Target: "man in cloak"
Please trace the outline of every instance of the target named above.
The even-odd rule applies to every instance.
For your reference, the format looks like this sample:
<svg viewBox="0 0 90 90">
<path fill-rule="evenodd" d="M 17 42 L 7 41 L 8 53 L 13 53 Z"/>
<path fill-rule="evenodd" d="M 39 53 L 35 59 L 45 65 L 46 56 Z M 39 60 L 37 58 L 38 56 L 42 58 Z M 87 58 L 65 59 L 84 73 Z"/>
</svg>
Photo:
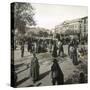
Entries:
<svg viewBox="0 0 90 90">
<path fill-rule="evenodd" d="M 40 68 L 38 60 L 35 53 L 33 53 L 33 57 L 31 61 L 31 76 L 33 80 L 34 84 L 35 82 L 36 81 L 39 79 L 39 66 Z"/>
</svg>

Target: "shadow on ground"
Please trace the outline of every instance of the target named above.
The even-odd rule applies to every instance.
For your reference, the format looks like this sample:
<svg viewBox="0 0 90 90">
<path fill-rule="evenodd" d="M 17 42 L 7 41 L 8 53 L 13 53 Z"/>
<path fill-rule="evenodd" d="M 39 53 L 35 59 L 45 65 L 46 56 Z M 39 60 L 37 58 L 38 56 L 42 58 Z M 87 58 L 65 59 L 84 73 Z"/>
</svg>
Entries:
<svg viewBox="0 0 90 90">
<path fill-rule="evenodd" d="M 38 81 L 43 79 L 45 77 L 50 73 L 50 70 L 41 74 Z"/>
<path fill-rule="evenodd" d="M 24 65 L 24 63 L 22 63 L 20 64 L 13 65 L 16 67 L 14 68 L 18 68 Z"/>
<path fill-rule="evenodd" d="M 21 84 L 30 78 L 31 77 L 25 77 L 25 78 L 17 82 L 16 81 L 16 86 L 20 85 Z"/>
<path fill-rule="evenodd" d="M 42 83 L 41 82 L 35 85 L 32 84 L 25 87 L 31 87 L 40 86 Z"/>
</svg>

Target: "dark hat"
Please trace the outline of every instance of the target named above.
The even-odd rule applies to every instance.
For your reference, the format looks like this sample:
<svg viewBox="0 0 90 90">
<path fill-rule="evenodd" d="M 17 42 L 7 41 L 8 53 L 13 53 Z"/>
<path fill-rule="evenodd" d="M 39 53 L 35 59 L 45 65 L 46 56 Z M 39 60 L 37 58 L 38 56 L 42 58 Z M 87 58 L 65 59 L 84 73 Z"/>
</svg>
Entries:
<svg viewBox="0 0 90 90">
<path fill-rule="evenodd" d="M 57 59 L 55 58 L 54 57 L 53 62 L 57 62 Z"/>
</svg>

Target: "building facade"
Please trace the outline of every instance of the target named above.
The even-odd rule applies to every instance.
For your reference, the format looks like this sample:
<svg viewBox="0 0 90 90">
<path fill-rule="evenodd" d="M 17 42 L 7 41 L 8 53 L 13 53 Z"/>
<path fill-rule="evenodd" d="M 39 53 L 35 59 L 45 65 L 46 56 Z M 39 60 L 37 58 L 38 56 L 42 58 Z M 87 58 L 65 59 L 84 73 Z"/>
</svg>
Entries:
<svg viewBox="0 0 90 90">
<path fill-rule="evenodd" d="M 76 35 L 74 36 L 78 35 L 76 36 L 81 40 L 83 38 L 87 38 L 88 34 L 88 17 L 87 16 L 85 17 L 72 20 L 69 20 L 65 21 L 59 25 L 58 24 L 55 28 L 55 32 L 57 35 L 57 33 L 61 35 L 63 34 L 64 35 L 72 36 Z"/>
</svg>

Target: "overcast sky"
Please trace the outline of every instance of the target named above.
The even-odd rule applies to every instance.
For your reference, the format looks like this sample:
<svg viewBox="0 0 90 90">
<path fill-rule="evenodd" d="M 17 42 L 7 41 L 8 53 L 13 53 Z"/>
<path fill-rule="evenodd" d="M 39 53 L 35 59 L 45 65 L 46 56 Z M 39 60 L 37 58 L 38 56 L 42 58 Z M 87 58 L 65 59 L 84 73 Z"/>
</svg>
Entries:
<svg viewBox="0 0 90 90">
<path fill-rule="evenodd" d="M 57 25 L 66 20 L 71 20 L 76 18 L 80 18 L 86 16 L 88 16 L 88 7 L 84 6 L 71 6 L 61 5 L 57 5 L 43 4 L 32 4 L 32 5 L 35 9 L 35 14 L 34 18 L 37 24 L 37 26 L 43 27 L 48 29 L 52 29 L 53 28 Z"/>
</svg>

